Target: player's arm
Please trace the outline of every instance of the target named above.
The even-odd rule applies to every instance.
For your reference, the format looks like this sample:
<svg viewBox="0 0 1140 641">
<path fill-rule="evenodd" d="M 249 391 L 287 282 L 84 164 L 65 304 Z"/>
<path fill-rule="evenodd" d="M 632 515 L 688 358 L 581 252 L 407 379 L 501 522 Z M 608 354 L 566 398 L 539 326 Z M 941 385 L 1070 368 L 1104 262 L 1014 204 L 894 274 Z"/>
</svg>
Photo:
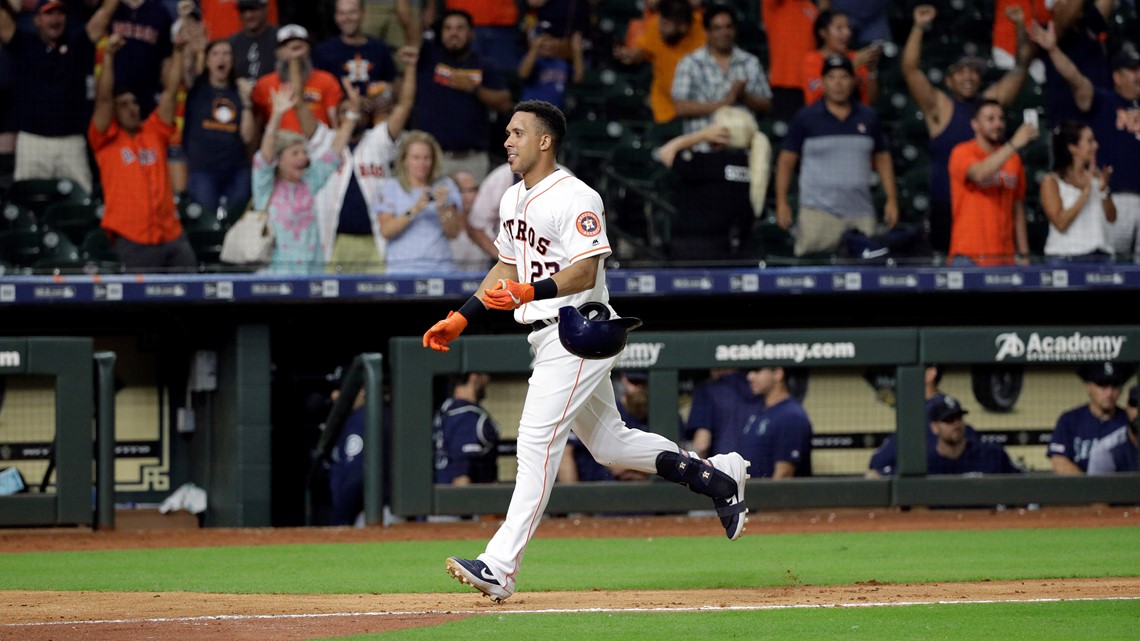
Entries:
<svg viewBox="0 0 1140 641">
<path fill-rule="evenodd" d="M 788 199 L 788 195 L 794 170 L 799 160 L 799 154 L 785 149 L 780 151 L 777 159 L 776 182 L 776 205 L 777 223 L 782 229 L 787 230 L 791 228 L 793 221 L 793 216 Z"/>
<path fill-rule="evenodd" d="M 530 283 L 521 283 L 508 279 L 496 281 L 492 287 L 484 290 L 483 304 L 490 309 L 513 310 L 534 300 L 543 300 L 567 296 L 591 289 L 596 285 L 597 271 L 601 256 L 594 255 L 580 260 L 561 270 L 549 278 L 540 279 Z"/>
<path fill-rule="evenodd" d="M 105 34 L 111 21 L 111 19 L 119 3 L 119 0 L 103 0 L 102 4 L 98 10 L 97 9 L 85 25 L 85 31 L 88 38 L 92 43 L 98 42 Z"/>
<path fill-rule="evenodd" d="M 305 98 L 305 80 L 301 72 L 301 63 L 299 58 L 293 58 L 288 65 L 288 86 L 292 92 L 295 100 L 293 109 L 301 128 L 301 132 L 307 139 L 311 139 L 317 128 L 317 120 Z M 330 119 L 330 128 L 336 128 L 336 117 Z M 284 85 L 279 90 L 285 90 Z"/>
<path fill-rule="evenodd" d="M 984 183 L 992 178 L 1010 158 L 1038 136 L 1038 129 L 1029 123 L 1023 123 L 1015 132 L 1007 142 L 996 149 L 984 159 L 971 165 L 967 172 L 968 179 L 976 184 Z"/>
<path fill-rule="evenodd" d="M 172 55 L 167 61 L 167 65 L 164 70 L 163 81 L 163 88 L 157 102 L 156 111 L 160 119 L 168 125 L 174 125 L 176 121 L 177 95 L 183 80 L 183 69 L 184 53 L 187 42 L 184 34 L 180 33 L 175 36 Z"/>
<path fill-rule="evenodd" d="M 16 33 L 17 25 L 16 19 L 20 10 L 20 0 L 0 0 L 0 43 L 6 44 L 9 43 Z"/>
<path fill-rule="evenodd" d="M 92 119 L 92 125 L 99 132 L 106 132 L 110 126 L 114 113 L 114 61 L 116 53 L 124 46 L 125 42 L 121 35 L 113 34 L 109 37 L 104 51 L 103 64 L 96 80 L 94 108 Z"/>
<path fill-rule="evenodd" d="M 697 452 L 700 457 L 705 457 L 708 453 L 712 443 L 712 432 L 707 428 L 702 427 L 696 429 L 690 442 L 690 449 Z"/>
<path fill-rule="evenodd" d="M 475 295 L 471 296 L 458 310 L 449 312 L 446 318 L 434 324 L 423 336 L 422 345 L 437 351 L 445 352 L 449 350 L 448 343 L 458 337 L 467 326 L 469 321 L 484 313 L 488 307 L 478 292 L 485 292 L 495 284 L 517 276 L 515 267 L 504 262 L 500 259 L 489 271 L 482 282 Z"/>
<path fill-rule="evenodd" d="M 930 130 L 942 125 L 942 116 L 949 101 L 948 97 L 934 86 L 919 66 L 924 35 L 932 24 L 937 12 L 933 5 L 920 5 L 914 8 L 914 23 L 903 49 L 900 66 L 909 92 L 924 115 Z"/>
<path fill-rule="evenodd" d="M 1054 473 L 1060 475 L 1083 475 L 1084 473 L 1072 460 L 1064 456 L 1054 454 L 1051 458 L 1052 468 Z"/>
<path fill-rule="evenodd" d="M 397 56 L 403 65 L 404 72 L 402 76 L 398 98 L 387 120 L 389 135 L 394 140 L 402 134 L 409 119 L 414 104 L 417 87 L 416 71 L 419 52 L 417 48 L 405 45 L 399 49 Z"/>
<path fill-rule="evenodd" d="M 1087 76 L 1083 75 L 1073 62 L 1061 49 L 1058 45 L 1058 35 L 1060 31 L 1055 22 L 1050 22 L 1045 28 L 1035 24 L 1031 25 L 1029 32 L 1029 37 L 1046 52 L 1051 62 L 1072 91 L 1075 104 L 1083 113 L 1091 108 L 1095 90 L 1094 86 Z"/>
<path fill-rule="evenodd" d="M 886 199 L 883 212 L 884 220 L 888 228 L 893 228 L 899 219 L 899 207 L 893 162 L 889 151 L 881 151 L 873 153 L 873 166 L 879 177 Z"/>
<path fill-rule="evenodd" d="M 1028 264 L 1029 247 L 1028 240 L 1026 214 L 1023 200 L 1016 200 L 1013 205 L 1014 211 L 1014 233 L 1015 249 L 1019 263 Z"/>
<path fill-rule="evenodd" d="M 999 81 L 995 83 L 984 92 L 983 97 L 996 100 L 1004 106 L 1008 106 L 1014 102 L 1022 87 L 1027 77 L 1028 66 L 1036 54 L 1027 36 L 1024 11 L 1020 6 L 1014 5 L 1006 8 L 1006 18 L 1014 23 L 1016 34 L 1016 60 L 1014 68 L 1006 73 Z"/>
<path fill-rule="evenodd" d="M 577 469 L 573 453 L 573 445 L 567 442 L 559 467 L 557 478 L 558 483 L 577 483 L 579 480 Z"/>
<path fill-rule="evenodd" d="M 775 464 L 772 479 L 778 479 L 795 478 L 795 466 L 793 463 L 786 461 L 777 461 Z"/>
</svg>

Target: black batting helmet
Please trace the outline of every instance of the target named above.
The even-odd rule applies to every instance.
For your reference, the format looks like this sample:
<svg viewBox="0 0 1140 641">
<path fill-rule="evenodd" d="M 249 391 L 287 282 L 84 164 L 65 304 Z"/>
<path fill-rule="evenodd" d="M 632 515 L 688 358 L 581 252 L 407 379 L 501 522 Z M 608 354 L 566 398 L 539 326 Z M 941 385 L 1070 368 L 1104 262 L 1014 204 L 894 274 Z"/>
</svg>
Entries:
<svg viewBox="0 0 1140 641">
<path fill-rule="evenodd" d="M 559 309 L 559 337 L 562 344 L 570 353 L 589 359 L 601 359 L 614 357 L 625 348 L 628 332 L 642 325 L 642 320 L 632 317 L 611 319 L 610 309 L 604 304 L 599 302 L 588 302 L 579 307 L 564 306 Z"/>
</svg>

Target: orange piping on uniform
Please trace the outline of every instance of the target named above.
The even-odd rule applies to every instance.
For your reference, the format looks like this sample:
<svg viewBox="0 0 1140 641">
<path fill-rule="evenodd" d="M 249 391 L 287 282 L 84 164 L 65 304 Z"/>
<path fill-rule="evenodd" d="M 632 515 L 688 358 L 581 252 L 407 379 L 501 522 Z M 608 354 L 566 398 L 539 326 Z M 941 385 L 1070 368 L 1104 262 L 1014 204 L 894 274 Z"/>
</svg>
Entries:
<svg viewBox="0 0 1140 641">
<path fill-rule="evenodd" d="M 581 253 L 571 258 L 570 260 L 571 264 L 580 258 L 600 252 L 602 250 L 610 249 L 609 245 L 595 248 L 591 248 L 589 251 Z"/>
</svg>

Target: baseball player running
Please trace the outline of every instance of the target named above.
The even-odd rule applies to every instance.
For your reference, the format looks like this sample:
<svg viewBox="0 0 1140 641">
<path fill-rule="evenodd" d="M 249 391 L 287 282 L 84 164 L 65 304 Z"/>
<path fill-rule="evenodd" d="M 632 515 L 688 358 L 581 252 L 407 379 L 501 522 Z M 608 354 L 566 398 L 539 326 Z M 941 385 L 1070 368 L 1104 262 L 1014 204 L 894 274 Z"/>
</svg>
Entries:
<svg viewBox="0 0 1140 641">
<path fill-rule="evenodd" d="M 559 109 L 544 101 L 527 101 L 516 105 L 504 145 L 512 171 L 523 178 L 504 194 L 500 204 L 500 232 L 495 242 L 499 256 L 474 296 L 423 334 L 423 345 L 440 352 L 486 310 L 513 310 L 515 321 L 531 329 L 528 339 L 534 354 L 533 370 L 519 425 L 517 445 L 518 470 L 513 494 L 504 522 L 476 560 L 449 557 L 445 563 L 449 574 L 499 603 L 513 595 L 524 551 L 545 510 L 571 427 L 598 462 L 660 475 L 713 499 L 729 540 L 738 539 L 746 522 L 744 500 L 748 463 L 737 452 L 701 459 L 660 435 L 628 428 L 620 418 L 609 376 L 625 339 L 604 358 L 584 358 L 568 351 L 559 336 L 559 308 L 595 303 L 609 308 L 603 261 L 611 252 L 601 198 L 595 190 L 556 166 L 556 152 L 566 133 L 565 117 Z"/>
</svg>

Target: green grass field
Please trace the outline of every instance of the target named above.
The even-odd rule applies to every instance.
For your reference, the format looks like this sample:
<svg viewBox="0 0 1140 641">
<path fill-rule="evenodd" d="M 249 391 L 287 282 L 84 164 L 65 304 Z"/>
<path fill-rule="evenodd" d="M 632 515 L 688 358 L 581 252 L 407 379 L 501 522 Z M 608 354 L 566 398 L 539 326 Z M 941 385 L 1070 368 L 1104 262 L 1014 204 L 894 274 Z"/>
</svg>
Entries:
<svg viewBox="0 0 1140 641">
<path fill-rule="evenodd" d="M 1093 528 L 802 534 L 751 536 L 731 544 L 718 537 L 575 539 L 535 539 L 529 546 L 518 588 L 522 592 L 566 590 L 643 590 L 852 584 L 858 582 L 896 583 L 1140 576 L 1140 528 Z M 488 615 L 446 625 L 358 638 L 460 639 L 643 639 L 663 636 L 646 630 L 668 630 L 670 636 L 722 639 L 1020 639 L 1045 640 L 1135 639 L 1140 628 L 1140 600 L 1033 603 L 661 613 L 513 614 Z M 470 592 L 446 576 L 442 562 L 447 555 L 476 556 L 484 541 L 435 541 L 0 554 L 0 589 L 315 594 Z"/>
</svg>

